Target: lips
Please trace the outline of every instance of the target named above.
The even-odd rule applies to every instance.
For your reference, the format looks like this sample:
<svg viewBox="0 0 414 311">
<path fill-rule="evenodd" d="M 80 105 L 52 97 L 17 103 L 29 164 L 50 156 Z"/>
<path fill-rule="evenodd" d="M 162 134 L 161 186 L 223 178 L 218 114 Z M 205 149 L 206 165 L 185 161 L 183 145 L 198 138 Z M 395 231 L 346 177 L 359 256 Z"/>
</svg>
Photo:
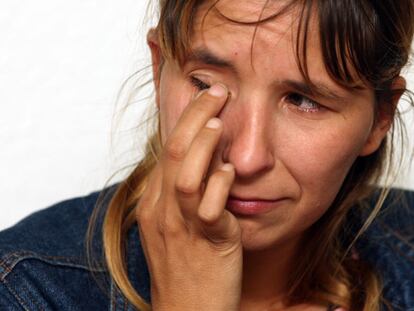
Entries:
<svg viewBox="0 0 414 311">
<path fill-rule="evenodd" d="M 236 215 L 245 216 L 249 216 L 261 214 L 268 212 L 277 208 L 287 199 L 283 198 L 271 200 L 254 198 L 248 198 L 250 199 L 236 197 L 234 196 L 229 196 L 226 207 L 227 210 Z"/>
</svg>

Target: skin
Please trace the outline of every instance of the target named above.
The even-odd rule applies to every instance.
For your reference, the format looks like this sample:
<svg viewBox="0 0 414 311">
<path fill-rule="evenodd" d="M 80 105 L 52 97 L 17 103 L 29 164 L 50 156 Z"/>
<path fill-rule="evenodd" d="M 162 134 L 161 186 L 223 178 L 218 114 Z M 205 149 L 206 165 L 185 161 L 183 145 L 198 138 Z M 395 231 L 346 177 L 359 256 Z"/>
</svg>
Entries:
<svg viewBox="0 0 414 311">
<path fill-rule="evenodd" d="M 282 302 L 287 279 L 299 255 L 302 239 L 307 229 L 321 217 L 333 201 L 350 167 L 357 157 L 369 155 L 377 149 L 393 121 L 383 116 L 374 124 L 374 92 L 367 88 L 352 92 L 344 89 L 331 80 L 324 67 L 317 34 L 317 21 L 313 19 L 308 48 L 309 74 L 313 82 L 324 85 L 341 99 L 315 95 L 308 99 L 285 81 L 303 82 L 294 54 L 296 29 L 295 13 L 291 12 L 261 25 L 257 30 L 252 55 L 250 46 L 255 26 L 242 26 L 228 23 L 213 13 L 208 14 L 202 30 L 200 21 L 207 7 L 201 6 L 196 18 L 192 49 L 205 49 L 219 58 L 233 62 L 232 69 L 195 60 L 189 61 L 181 68 L 174 62 L 162 58 L 155 30 L 149 31 L 148 40 L 152 55 L 157 104 L 160 111 L 161 134 L 164 150 L 160 163 L 151 175 L 149 186 L 141 199 L 137 214 L 145 252 L 150 269 L 154 310 L 190 310 L 194 309 L 219 310 L 325 310 L 326 306 L 307 304 L 287 308 Z M 234 216 L 224 208 L 229 194 L 244 198 L 283 199 L 278 207 L 267 212 L 249 217 Z M 234 18 L 257 20 L 263 5 L 261 1 L 252 1 L 242 5 L 237 0 L 220 1 L 218 8 L 224 15 Z M 214 92 L 224 87 L 224 94 L 228 92 L 232 95 L 213 96 L 193 85 L 194 77 L 203 82 L 199 87 L 214 85 Z M 262 14 L 273 13 L 277 7 L 271 7 Z"/>
</svg>

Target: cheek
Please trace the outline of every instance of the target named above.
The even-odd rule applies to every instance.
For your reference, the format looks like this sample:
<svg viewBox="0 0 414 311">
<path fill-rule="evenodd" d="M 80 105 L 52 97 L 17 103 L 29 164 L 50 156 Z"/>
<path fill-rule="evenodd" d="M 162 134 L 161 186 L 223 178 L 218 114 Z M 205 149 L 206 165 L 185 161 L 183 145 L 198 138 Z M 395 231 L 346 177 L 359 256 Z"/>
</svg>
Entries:
<svg viewBox="0 0 414 311">
<path fill-rule="evenodd" d="M 160 114 L 160 122 L 162 143 L 164 144 L 168 136 L 169 136 L 176 125 L 181 115 L 185 108 L 190 102 L 192 95 L 193 97 L 191 88 L 182 77 L 178 77 L 170 68 L 166 68 L 161 77 L 161 80 L 159 92 L 160 108 L 159 106 Z"/>
<path fill-rule="evenodd" d="M 365 122 L 348 122 L 345 123 L 335 122 L 321 126 L 317 129 L 305 131 L 296 130 L 288 131 L 291 135 L 286 135 L 283 143 L 285 146 L 282 157 L 286 167 L 298 184 L 301 192 L 300 198 L 304 204 L 302 208 L 313 206 L 314 210 L 308 209 L 308 212 L 320 213 L 326 210 L 333 201 L 341 186 L 348 172 L 361 150 L 368 136 L 370 124 Z"/>
</svg>

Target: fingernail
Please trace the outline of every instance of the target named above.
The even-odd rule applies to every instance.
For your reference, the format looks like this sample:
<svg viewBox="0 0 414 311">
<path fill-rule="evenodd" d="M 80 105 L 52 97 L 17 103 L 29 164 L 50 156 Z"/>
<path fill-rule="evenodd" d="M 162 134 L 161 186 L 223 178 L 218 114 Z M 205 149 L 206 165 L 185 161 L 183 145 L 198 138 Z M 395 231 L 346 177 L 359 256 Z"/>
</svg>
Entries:
<svg viewBox="0 0 414 311">
<path fill-rule="evenodd" d="M 231 163 L 228 163 L 224 164 L 221 168 L 221 170 L 226 171 L 228 172 L 233 171 L 234 168 L 232 164 Z"/>
<path fill-rule="evenodd" d="M 206 127 L 208 128 L 215 129 L 219 128 L 221 125 L 221 120 L 217 118 L 213 118 L 211 119 L 206 123 Z"/>
<path fill-rule="evenodd" d="M 226 87 L 222 84 L 218 83 L 216 83 L 208 89 L 208 93 L 212 96 L 217 97 L 223 97 L 227 95 L 228 91 Z"/>
</svg>

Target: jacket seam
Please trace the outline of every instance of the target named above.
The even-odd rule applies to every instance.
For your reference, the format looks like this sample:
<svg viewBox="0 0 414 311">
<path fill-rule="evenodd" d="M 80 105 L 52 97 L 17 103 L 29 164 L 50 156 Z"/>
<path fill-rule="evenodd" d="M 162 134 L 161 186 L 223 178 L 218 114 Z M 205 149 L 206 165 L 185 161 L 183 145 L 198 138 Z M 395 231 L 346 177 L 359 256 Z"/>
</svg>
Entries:
<svg viewBox="0 0 414 311">
<path fill-rule="evenodd" d="M 53 256 L 40 255 L 36 253 L 27 251 L 19 251 L 17 252 L 9 253 L 4 259 L 0 261 L 0 267 L 4 270 L 0 274 L 0 280 L 4 280 L 10 272 L 12 272 L 16 265 L 22 261 L 26 260 L 33 259 L 41 261 L 57 266 L 66 266 L 83 269 L 88 271 L 103 272 L 106 270 L 102 269 L 94 269 L 86 265 L 79 263 L 80 257 Z"/>
<path fill-rule="evenodd" d="M 121 310 L 121 309 L 125 311 L 128 310 L 129 304 L 128 300 L 127 300 L 119 289 L 115 284 L 113 279 L 111 279 L 111 305 L 110 310 L 113 311 Z"/>
<path fill-rule="evenodd" d="M 112 278 L 111 279 L 111 311 L 116 311 L 116 292 L 114 282 Z"/>
<path fill-rule="evenodd" d="M 10 286 L 6 280 L 2 280 L 2 283 L 5 287 L 16 300 L 17 302 L 24 310 L 29 311 L 31 311 L 30 310 L 25 302 Z"/>
<path fill-rule="evenodd" d="M 27 287 L 28 286 L 22 285 L 22 287 L 26 292 L 28 295 L 28 299 L 32 304 L 37 306 L 37 309 L 41 311 L 45 310 L 45 309 L 41 307 L 39 303 L 37 302 L 35 298 L 30 292 Z M 19 297 L 23 300 L 20 296 Z M 9 286 L 10 288 L 10 285 Z M 17 293 L 16 294 L 17 296 Z"/>
</svg>

